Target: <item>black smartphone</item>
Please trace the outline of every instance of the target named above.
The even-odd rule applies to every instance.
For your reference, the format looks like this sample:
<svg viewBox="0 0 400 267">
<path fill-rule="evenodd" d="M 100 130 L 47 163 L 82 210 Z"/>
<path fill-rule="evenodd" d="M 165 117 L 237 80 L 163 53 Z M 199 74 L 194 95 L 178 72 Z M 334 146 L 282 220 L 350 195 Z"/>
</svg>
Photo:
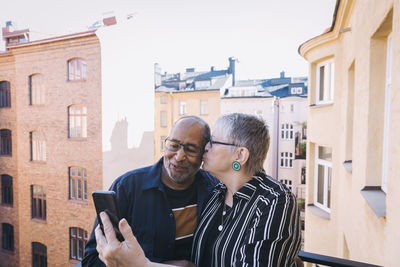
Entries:
<svg viewBox="0 0 400 267">
<path fill-rule="evenodd" d="M 116 197 L 116 193 L 113 191 L 107 191 L 96 190 L 92 194 L 97 214 L 97 218 L 104 235 L 104 229 L 103 224 L 100 217 L 100 212 L 105 211 L 108 215 L 115 231 L 117 239 L 121 242 L 125 240 L 119 230 L 118 226 L 120 219 L 120 215 L 117 203 Z"/>
</svg>

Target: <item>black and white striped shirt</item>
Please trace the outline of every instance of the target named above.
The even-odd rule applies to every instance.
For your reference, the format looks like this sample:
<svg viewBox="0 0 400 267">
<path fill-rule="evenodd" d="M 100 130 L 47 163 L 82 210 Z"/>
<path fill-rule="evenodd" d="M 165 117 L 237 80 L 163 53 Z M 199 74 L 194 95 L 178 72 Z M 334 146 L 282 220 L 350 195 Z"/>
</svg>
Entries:
<svg viewBox="0 0 400 267">
<path fill-rule="evenodd" d="M 208 267 L 213 266 L 295 266 L 295 258 L 300 248 L 301 237 L 300 232 L 299 212 L 295 196 L 286 186 L 268 176 L 263 171 L 256 175 L 237 192 L 233 195 L 233 203 L 230 216 L 225 216 L 222 230 L 217 230 L 222 222 L 222 214 L 225 198 L 226 186 L 221 183 L 215 188 L 201 215 L 201 219 L 194 236 L 192 252 L 192 261 L 198 266 Z"/>
</svg>

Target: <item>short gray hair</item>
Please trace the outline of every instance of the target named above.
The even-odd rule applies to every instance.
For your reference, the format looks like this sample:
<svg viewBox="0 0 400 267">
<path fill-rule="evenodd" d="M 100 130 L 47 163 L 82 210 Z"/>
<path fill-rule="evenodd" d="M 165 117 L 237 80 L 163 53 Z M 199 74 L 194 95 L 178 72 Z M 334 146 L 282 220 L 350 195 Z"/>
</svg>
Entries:
<svg viewBox="0 0 400 267">
<path fill-rule="evenodd" d="M 266 158 L 269 147 L 270 140 L 268 127 L 264 120 L 253 115 L 238 113 L 232 113 L 230 114 L 222 115 L 215 121 L 214 128 L 219 128 L 226 139 L 226 141 L 231 142 L 238 146 L 246 147 L 249 151 L 249 157 L 245 167 L 246 171 L 251 174 L 255 174 L 263 169 L 263 164 Z"/>
</svg>

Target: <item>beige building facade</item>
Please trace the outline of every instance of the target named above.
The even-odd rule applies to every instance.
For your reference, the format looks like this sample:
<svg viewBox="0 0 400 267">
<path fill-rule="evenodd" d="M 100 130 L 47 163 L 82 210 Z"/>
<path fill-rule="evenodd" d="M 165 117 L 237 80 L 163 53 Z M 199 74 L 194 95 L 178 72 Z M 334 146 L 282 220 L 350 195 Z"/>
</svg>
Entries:
<svg viewBox="0 0 400 267">
<path fill-rule="evenodd" d="M 375 1 L 371 0 L 338 0 L 332 26 L 329 31 L 302 44 L 299 48 L 299 52 L 309 63 L 309 94 L 307 164 L 307 183 L 305 247 L 306 251 L 386 266 L 398 266 L 398 253 L 400 249 L 400 210 L 397 205 L 400 201 L 400 166 L 398 162 L 400 158 L 400 144 L 396 134 L 400 132 L 400 76 L 396 75 L 400 69 L 400 1 L 396 0 Z"/>
</svg>

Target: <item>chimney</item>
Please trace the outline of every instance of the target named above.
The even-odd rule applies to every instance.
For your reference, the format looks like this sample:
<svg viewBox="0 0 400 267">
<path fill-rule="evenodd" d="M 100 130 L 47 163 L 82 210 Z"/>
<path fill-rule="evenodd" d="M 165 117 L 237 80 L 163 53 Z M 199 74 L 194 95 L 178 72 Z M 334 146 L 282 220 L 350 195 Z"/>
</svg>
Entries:
<svg viewBox="0 0 400 267">
<path fill-rule="evenodd" d="M 162 78 L 161 69 L 160 65 L 157 63 L 155 63 L 154 66 L 154 80 L 155 88 L 159 87 L 160 85 L 161 87 L 162 82 Z"/>
<path fill-rule="evenodd" d="M 281 72 L 280 73 L 280 78 L 285 78 L 285 72 L 283 71 Z"/>
<path fill-rule="evenodd" d="M 229 60 L 229 64 L 228 73 L 231 74 L 232 74 L 232 86 L 235 86 L 236 82 L 236 70 L 235 66 L 237 59 L 233 57 L 230 57 Z"/>
<path fill-rule="evenodd" d="M 6 49 L 8 50 L 8 45 L 13 45 L 24 42 L 29 42 L 29 29 L 19 30 L 15 30 L 14 27 L 14 23 L 11 21 L 6 21 L 6 26 L 2 28 L 2 33 L 3 39 L 6 43 Z"/>
<path fill-rule="evenodd" d="M 215 67 L 213 66 L 211 66 L 210 70 L 211 72 L 215 71 Z"/>
<path fill-rule="evenodd" d="M 116 17 L 114 16 L 111 17 L 103 18 L 103 25 L 105 26 L 109 26 L 117 24 Z"/>
</svg>

